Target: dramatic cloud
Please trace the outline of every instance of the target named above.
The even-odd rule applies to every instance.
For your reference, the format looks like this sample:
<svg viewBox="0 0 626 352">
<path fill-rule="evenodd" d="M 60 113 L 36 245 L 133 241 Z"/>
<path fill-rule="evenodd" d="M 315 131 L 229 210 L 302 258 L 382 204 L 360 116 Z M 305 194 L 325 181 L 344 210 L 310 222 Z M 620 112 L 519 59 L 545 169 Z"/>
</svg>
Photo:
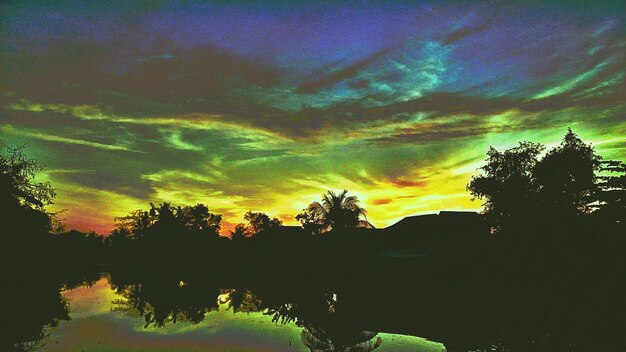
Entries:
<svg viewBox="0 0 626 352">
<path fill-rule="evenodd" d="M 160 200 L 183 204 L 202 203 L 224 215 L 225 230 L 234 226 L 248 210 L 265 211 L 292 224 L 293 216 L 328 189 L 346 189 L 360 197 L 373 224 L 383 227 L 407 215 L 449 209 L 478 209 L 464 189 L 470 177 L 481 164 L 488 147 L 507 148 L 522 140 L 556 144 L 570 126 L 607 158 L 626 159 L 626 4 L 621 1 L 592 4 L 561 2 L 518 4 L 510 2 L 354 3 L 290 3 L 203 4 L 191 2 L 128 2 L 98 3 L 7 1 L 0 5 L 0 135 L 3 145 L 29 144 L 28 153 L 47 164 L 49 171 L 39 177 L 50 180 L 58 189 L 59 196 L 53 210 L 69 209 L 64 214 L 70 226 L 108 232 L 115 216 Z"/>
</svg>

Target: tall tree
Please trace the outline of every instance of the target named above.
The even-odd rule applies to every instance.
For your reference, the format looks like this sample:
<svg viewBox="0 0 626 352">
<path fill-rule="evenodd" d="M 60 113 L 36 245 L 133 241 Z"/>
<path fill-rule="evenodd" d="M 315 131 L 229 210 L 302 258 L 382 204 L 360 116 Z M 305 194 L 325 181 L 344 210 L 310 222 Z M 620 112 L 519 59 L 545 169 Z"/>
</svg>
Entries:
<svg viewBox="0 0 626 352">
<path fill-rule="evenodd" d="M 491 148 L 488 153 L 487 164 L 480 169 L 484 172 L 480 175 L 473 176 L 467 188 L 475 199 L 484 199 L 484 212 L 492 217 L 496 230 L 505 225 L 520 227 L 532 220 L 546 220 L 553 223 L 562 223 L 569 218 L 590 213 L 593 209 L 592 204 L 597 203 L 598 187 L 596 174 L 601 168 L 601 159 L 592 146 L 584 142 L 569 128 L 568 131 L 559 145 L 548 151 L 540 160 L 539 157 L 544 148 L 541 144 L 522 142 L 517 147 L 501 152 Z"/>
<path fill-rule="evenodd" d="M 537 161 L 538 156 L 544 149 L 544 145 L 528 142 L 521 142 L 518 146 L 501 152 L 491 147 L 487 154 L 486 165 L 480 168 L 484 172 L 480 175 L 473 176 L 467 187 L 468 191 L 473 195 L 474 199 L 484 200 L 483 206 L 485 213 L 491 217 L 495 228 L 498 229 L 512 221 L 521 220 L 533 210 L 537 201 L 537 195 L 538 187 L 533 174 Z"/>
<path fill-rule="evenodd" d="M 579 215 L 589 213 L 592 209 L 589 204 L 593 201 L 593 197 L 596 193 L 596 173 L 599 169 L 601 157 L 597 154 L 592 146 L 585 143 L 569 128 L 567 133 L 564 137 L 559 146 L 552 149 L 538 162 L 533 171 L 538 187 L 539 195 L 543 204 L 543 208 L 564 215 Z"/>
<path fill-rule="evenodd" d="M 3 147 L 0 154 L 0 204 L 3 226 L 8 229 L 19 228 L 22 233 L 43 233 L 51 230 L 51 219 L 53 214 L 45 212 L 45 206 L 51 204 L 56 194 L 49 182 L 35 182 L 35 177 L 38 172 L 44 169 L 43 165 L 37 161 L 26 156 L 24 152 L 25 146 L 15 148 Z M 18 240 L 21 236 L 12 236 L 12 239 Z"/>
</svg>

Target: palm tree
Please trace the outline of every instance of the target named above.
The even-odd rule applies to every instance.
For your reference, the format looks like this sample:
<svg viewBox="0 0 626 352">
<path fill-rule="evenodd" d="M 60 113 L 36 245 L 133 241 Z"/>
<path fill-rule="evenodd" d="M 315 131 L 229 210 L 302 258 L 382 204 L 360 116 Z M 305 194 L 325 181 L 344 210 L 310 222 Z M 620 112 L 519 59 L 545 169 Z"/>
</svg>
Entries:
<svg viewBox="0 0 626 352">
<path fill-rule="evenodd" d="M 311 219 L 323 227 L 328 230 L 333 229 L 347 229 L 359 227 L 363 227 L 367 224 L 366 211 L 358 205 L 359 201 L 356 196 L 347 196 L 347 190 L 337 193 L 330 190 L 322 196 L 322 203 L 316 202 L 311 203 L 306 211 Z M 359 218 L 362 216 L 366 219 L 364 221 Z"/>
</svg>

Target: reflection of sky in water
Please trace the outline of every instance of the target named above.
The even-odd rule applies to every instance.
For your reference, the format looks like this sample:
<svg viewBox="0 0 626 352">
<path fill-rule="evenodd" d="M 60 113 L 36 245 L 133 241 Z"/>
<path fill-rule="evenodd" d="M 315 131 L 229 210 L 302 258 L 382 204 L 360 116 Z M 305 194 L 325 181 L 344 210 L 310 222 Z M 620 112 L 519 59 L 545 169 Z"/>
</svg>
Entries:
<svg viewBox="0 0 626 352">
<path fill-rule="evenodd" d="M 232 310 L 226 310 L 227 304 L 220 305 L 219 311 L 207 313 L 205 320 L 197 325 L 185 322 L 169 323 L 160 328 L 152 327 L 144 328 L 144 318 L 120 311 L 113 311 L 116 307 L 113 300 L 124 299 L 112 290 L 106 278 L 102 278 L 90 287 L 84 286 L 63 292 L 63 296 L 68 300 L 71 320 L 60 324 L 45 341 L 44 351 L 142 351 L 146 350 L 171 351 L 307 351 L 300 338 L 302 329 L 294 324 L 280 325 L 272 322 L 270 316 L 266 316 L 261 313 L 239 313 L 233 314 Z M 444 349 L 441 344 L 414 337 L 381 333 L 382 345 L 375 351 L 434 351 L 439 352 Z"/>
</svg>

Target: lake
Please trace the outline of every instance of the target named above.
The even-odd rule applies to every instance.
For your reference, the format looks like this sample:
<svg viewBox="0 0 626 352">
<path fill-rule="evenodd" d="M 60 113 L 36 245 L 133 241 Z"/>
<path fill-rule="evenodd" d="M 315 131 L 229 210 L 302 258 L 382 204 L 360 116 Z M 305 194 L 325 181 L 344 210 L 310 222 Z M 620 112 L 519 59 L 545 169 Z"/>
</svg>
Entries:
<svg viewBox="0 0 626 352">
<path fill-rule="evenodd" d="M 369 257 L 365 259 L 336 253 L 333 260 L 328 251 L 310 251 L 305 261 L 294 252 L 289 256 L 229 256 L 214 250 L 202 256 L 172 256 L 168 251 L 143 253 L 132 260 L 95 264 L 71 254 L 58 256 L 62 261 L 38 259 L 34 266 L 29 256 L 17 256 L 3 265 L 1 310 L 5 319 L 0 319 L 0 351 L 374 351 L 622 351 L 624 306 L 622 281 L 608 279 L 597 268 L 619 274 L 622 266 L 611 264 L 612 256 L 601 266 L 589 266 L 590 259 L 554 261 L 545 254 L 528 260 L 506 261 L 491 257 Z"/>
<path fill-rule="evenodd" d="M 58 298 L 68 314 L 43 327 L 42 340 L 24 344 L 22 348 L 45 351 L 288 351 L 408 351 L 440 352 L 446 349 L 443 344 L 418 337 L 381 331 L 366 331 L 358 327 L 344 326 L 353 320 L 343 316 L 341 295 L 328 292 L 319 296 L 312 295 L 288 301 L 281 301 L 280 295 L 265 298 L 251 290 L 219 288 L 207 282 L 196 284 L 182 280 L 148 280 L 133 283 L 117 282 L 106 272 L 91 282 L 71 288 L 61 287 Z M 385 298 L 381 296 L 381 305 Z"/>
</svg>

